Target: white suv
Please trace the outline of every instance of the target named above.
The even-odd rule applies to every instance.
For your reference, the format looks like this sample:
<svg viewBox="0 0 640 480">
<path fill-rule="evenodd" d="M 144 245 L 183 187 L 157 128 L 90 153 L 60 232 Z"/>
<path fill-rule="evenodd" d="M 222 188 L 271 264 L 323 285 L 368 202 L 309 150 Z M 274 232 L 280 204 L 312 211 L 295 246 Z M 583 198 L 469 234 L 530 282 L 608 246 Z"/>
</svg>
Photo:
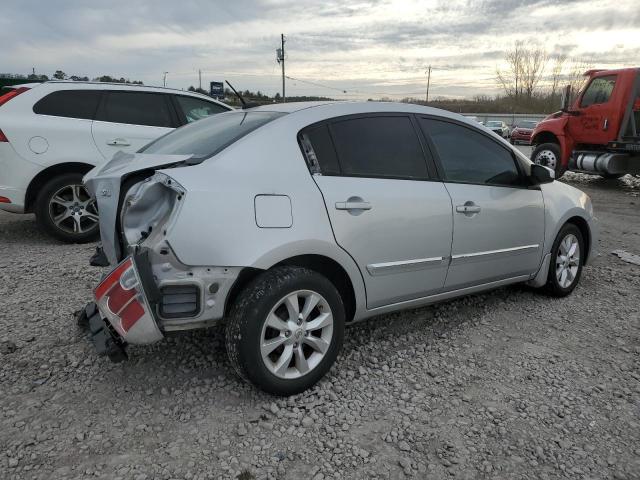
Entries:
<svg viewBox="0 0 640 480">
<path fill-rule="evenodd" d="M 207 116 L 228 111 L 231 107 L 200 94 L 170 89 L 134 85 L 60 81 L 35 84 L 18 85 L 0 98 L 0 209 L 16 213 L 35 213 L 38 223 L 44 231 L 63 241 L 82 242 L 96 239 L 99 229 L 96 205 L 82 185 L 82 177 L 95 166 L 108 160 L 118 151 L 135 152 L 148 143 L 175 128 Z"/>
</svg>

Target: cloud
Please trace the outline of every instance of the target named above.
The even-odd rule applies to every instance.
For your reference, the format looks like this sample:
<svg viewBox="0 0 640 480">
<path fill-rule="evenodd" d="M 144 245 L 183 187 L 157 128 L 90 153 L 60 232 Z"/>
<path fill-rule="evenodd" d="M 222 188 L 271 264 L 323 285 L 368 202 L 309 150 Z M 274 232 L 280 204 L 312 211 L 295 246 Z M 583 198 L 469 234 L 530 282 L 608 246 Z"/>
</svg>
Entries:
<svg viewBox="0 0 640 480">
<path fill-rule="evenodd" d="M 440 95 L 460 96 L 498 93 L 494 72 L 509 48 L 518 40 L 543 46 L 551 53 L 592 59 L 596 66 L 619 66 L 637 62 L 640 45 L 640 11 L 635 0 L 617 0 L 615 9 L 597 0 L 426 0 L 330 0 L 319 2 L 300 0 L 235 0 L 231 2 L 212 2 L 208 0 L 183 0 L 177 3 L 166 0 L 107 0 L 100 2 L 81 0 L 40 1 L 34 0 L 4 0 L 0 20 L 0 42 L 3 46 L 2 70 L 14 73 L 27 73 L 33 68 L 49 75 L 56 70 L 93 77 L 104 73 L 143 80 L 146 84 L 160 84 L 163 71 L 169 71 L 168 84 L 181 89 L 197 83 L 199 69 L 203 70 L 205 80 L 233 79 L 239 87 L 275 93 L 280 84 L 275 56 L 281 31 L 287 34 L 287 72 L 293 77 L 348 91 L 348 98 L 363 98 L 376 91 L 395 97 L 425 89 L 425 66 L 432 65 L 432 88 Z M 292 81 L 289 93 L 339 95 L 334 90 Z"/>
</svg>

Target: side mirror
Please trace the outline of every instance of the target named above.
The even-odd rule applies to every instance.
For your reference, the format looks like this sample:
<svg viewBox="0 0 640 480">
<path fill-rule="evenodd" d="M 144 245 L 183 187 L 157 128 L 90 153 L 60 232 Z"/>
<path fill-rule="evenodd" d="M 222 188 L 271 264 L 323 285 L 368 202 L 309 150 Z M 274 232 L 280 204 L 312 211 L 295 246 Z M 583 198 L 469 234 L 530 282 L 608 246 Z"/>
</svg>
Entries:
<svg viewBox="0 0 640 480">
<path fill-rule="evenodd" d="M 532 164 L 531 166 L 530 177 L 535 185 L 538 185 L 553 182 L 555 177 L 555 171 L 547 167 L 537 164 Z"/>
<path fill-rule="evenodd" d="M 566 112 L 569 110 L 570 103 L 571 97 L 571 85 L 566 85 L 564 89 L 563 88 L 561 103 L 561 111 Z"/>
</svg>

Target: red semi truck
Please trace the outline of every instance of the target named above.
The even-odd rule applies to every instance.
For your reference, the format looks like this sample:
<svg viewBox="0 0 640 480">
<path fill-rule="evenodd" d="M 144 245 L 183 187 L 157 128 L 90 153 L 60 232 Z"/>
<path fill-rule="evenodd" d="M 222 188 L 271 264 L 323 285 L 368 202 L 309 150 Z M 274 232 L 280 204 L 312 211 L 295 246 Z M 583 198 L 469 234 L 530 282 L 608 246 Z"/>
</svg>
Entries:
<svg viewBox="0 0 640 480">
<path fill-rule="evenodd" d="M 591 70 L 584 73 L 589 79 L 572 104 L 570 104 L 571 90 L 568 85 L 564 91 L 561 111 L 550 115 L 538 124 L 532 134 L 533 150 L 531 156 L 533 162 L 555 169 L 557 179 L 568 170 L 599 175 L 608 178 L 618 178 L 626 174 L 640 174 L 640 67 L 612 70 Z"/>
</svg>

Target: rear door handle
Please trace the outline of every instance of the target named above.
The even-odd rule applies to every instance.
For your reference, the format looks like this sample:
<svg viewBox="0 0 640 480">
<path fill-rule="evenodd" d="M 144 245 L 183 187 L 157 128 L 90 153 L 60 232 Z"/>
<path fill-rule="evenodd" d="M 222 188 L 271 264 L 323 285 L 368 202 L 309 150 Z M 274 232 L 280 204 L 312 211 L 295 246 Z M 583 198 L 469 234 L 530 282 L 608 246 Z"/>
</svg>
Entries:
<svg viewBox="0 0 640 480">
<path fill-rule="evenodd" d="M 463 205 L 460 205 L 456 206 L 456 212 L 458 213 L 462 213 L 468 215 L 477 214 L 475 213 L 480 213 L 481 209 L 481 207 L 476 205 L 471 202 L 467 202 Z"/>
<path fill-rule="evenodd" d="M 130 143 L 125 139 L 120 138 L 116 138 L 109 141 L 107 141 L 107 145 L 114 146 L 130 146 Z"/>
<path fill-rule="evenodd" d="M 365 201 L 348 201 L 344 202 L 336 202 L 334 207 L 338 210 L 370 210 L 372 207 L 370 203 Z"/>
</svg>

